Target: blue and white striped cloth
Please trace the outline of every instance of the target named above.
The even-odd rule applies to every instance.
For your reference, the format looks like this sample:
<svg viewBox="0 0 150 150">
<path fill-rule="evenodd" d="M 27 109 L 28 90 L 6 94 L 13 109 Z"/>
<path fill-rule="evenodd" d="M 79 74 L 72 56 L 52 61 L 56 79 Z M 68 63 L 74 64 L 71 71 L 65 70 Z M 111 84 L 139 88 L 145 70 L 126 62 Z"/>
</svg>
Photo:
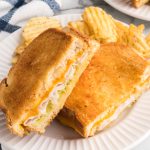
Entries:
<svg viewBox="0 0 150 150">
<path fill-rule="evenodd" d="M 31 18 L 37 16 L 52 16 L 59 13 L 63 10 L 69 11 L 68 10 L 76 8 L 80 9 L 83 8 L 83 5 L 92 4 L 90 0 L 0 0 L 0 41 L 2 40 L 10 34 L 17 30 L 18 29 L 22 26 L 23 26 L 26 21 Z"/>
<path fill-rule="evenodd" d="M 4 39 L 6 36 L 20 28 L 25 22 L 28 19 L 37 16 L 51 16 L 58 12 L 60 9 L 60 4 L 59 0 L 36 0 L 32 1 L 26 0 L 1 0 L 0 3 L 0 40 Z"/>
</svg>

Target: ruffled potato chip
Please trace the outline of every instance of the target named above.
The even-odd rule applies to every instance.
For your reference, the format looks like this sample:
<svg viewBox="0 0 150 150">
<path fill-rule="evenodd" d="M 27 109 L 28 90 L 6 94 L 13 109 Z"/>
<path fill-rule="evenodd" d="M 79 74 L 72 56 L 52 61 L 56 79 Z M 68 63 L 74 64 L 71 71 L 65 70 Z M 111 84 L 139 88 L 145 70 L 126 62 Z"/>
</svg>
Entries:
<svg viewBox="0 0 150 150">
<path fill-rule="evenodd" d="M 22 35 L 24 39 L 25 42 L 28 43 L 28 44 L 40 34 L 49 28 L 59 28 L 61 27 L 60 23 L 57 19 L 45 17 L 36 17 L 34 18 L 33 18 L 28 21 L 23 29 L 23 31 Z"/>
<path fill-rule="evenodd" d="M 24 50 L 27 45 L 25 42 L 23 42 L 19 45 L 18 46 L 15 51 L 17 54 L 21 54 Z"/>
<path fill-rule="evenodd" d="M 147 44 L 150 46 L 150 32 L 146 37 Z"/>
<path fill-rule="evenodd" d="M 104 11 L 101 9 L 97 7 L 92 7 L 94 6 L 90 7 L 85 8 L 85 9 L 82 16 L 84 21 L 86 22 L 89 27 L 91 33 L 93 38 L 94 38 L 101 42 L 105 43 L 112 42 L 116 42 L 117 40 L 116 25 L 114 19 Z"/>
<path fill-rule="evenodd" d="M 125 34 L 128 30 L 129 27 L 126 25 L 118 21 L 115 21 L 116 26 L 117 38 L 118 39 L 122 38 L 123 34 Z"/>
<path fill-rule="evenodd" d="M 68 26 L 76 30 L 82 34 L 84 34 L 90 36 L 90 32 L 89 28 L 85 22 L 80 20 L 79 21 L 71 22 L 68 23 Z"/>
<path fill-rule="evenodd" d="M 122 35 L 120 31 L 120 35 L 118 37 L 118 41 L 119 43 L 127 45 L 132 47 L 139 53 L 145 57 L 150 57 L 150 47 L 147 42 L 143 33 L 144 27 L 144 25 L 134 26 L 136 25 L 131 24 L 127 29 L 123 28 L 125 29 Z"/>
</svg>

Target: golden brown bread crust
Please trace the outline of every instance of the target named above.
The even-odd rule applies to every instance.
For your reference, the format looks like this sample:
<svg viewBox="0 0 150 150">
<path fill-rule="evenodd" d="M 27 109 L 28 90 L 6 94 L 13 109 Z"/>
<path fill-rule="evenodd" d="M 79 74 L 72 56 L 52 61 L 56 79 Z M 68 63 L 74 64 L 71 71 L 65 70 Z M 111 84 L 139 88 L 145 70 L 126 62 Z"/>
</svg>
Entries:
<svg viewBox="0 0 150 150">
<path fill-rule="evenodd" d="M 85 69 L 89 63 L 94 54 L 97 49 L 99 49 L 100 45 L 99 43 L 94 40 L 89 39 L 87 36 L 85 36 L 70 28 L 66 28 L 62 31 L 66 30 L 64 31 L 76 37 L 77 38 L 78 38 L 79 45 L 85 45 L 83 46 L 82 46 L 82 50 L 87 53 L 88 53 L 88 56 L 86 60 L 81 63 L 83 64 L 78 67 L 73 79 L 74 80 L 71 80 L 69 85 L 66 89 L 67 92 L 63 95 L 62 96 L 59 100 L 60 104 L 59 102 L 58 105 L 55 106 L 54 111 L 55 111 L 52 116 L 53 117 L 49 119 L 44 126 L 47 126 L 56 116 L 60 110 L 61 109 L 62 109 L 66 100 L 66 99 L 70 94 L 73 88 L 77 82 L 82 73 Z M 40 133 L 44 133 L 45 131 L 46 130 L 41 131 L 43 130 L 38 130 L 35 128 L 27 128 L 31 131 L 35 131 Z"/>
<path fill-rule="evenodd" d="M 0 91 L 0 106 L 4 109 L 5 109 L 7 113 L 8 119 L 9 120 L 11 125 L 21 121 L 25 117 L 26 117 L 27 112 L 29 111 L 38 105 L 42 97 L 46 91 L 47 90 L 45 86 L 46 86 L 44 82 L 47 77 L 49 70 L 53 68 L 65 54 L 74 40 L 74 38 L 70 35 L 56 29 L 49 29 L 42 34 L 38 37 L 27 47 L 25 51 L 21 56 L 18 62 L 13 66 L 9 72 L 7 79 L 5 81 L 1 82 Z"/>
<path fill-rule="evenodd" d="M 118 107 L 122 103 L 134 92 L 134 87 L 141 82 L 141 77 L 148 65 L 147 61 L 141 57 L 128 47 L 121 45 L 110 43 L 112 44 L 106 44 L 101 46 L 100 50 L 95 54 L 90 63 L 84 72 L 81 76 L 78 82 L 70 95 L 65 103 L 63 110 L 59 114 L 58 118 L 62 122 L 74 128 L 83 136 L 88 136 L 85 129 L 89 124 L 95 120 L 95 118 L 109 109 L 114 107 Z"/>
<path fill-rule="evenodd" d="M 90 44 L 89 40 L 91 39 L 93 42 L 92 38 L 88 37 L 90 36 L 84 35 L 71 27 L 66 27 L 62 30 L 65 31 L 67 33 L 69 33 L 73 35 L 78 38 L 84 42 L 89 46 L 90 46 Z"/>
<path fill-rule="evenodd" d="M 89 55 L 85 62 L 81 66 L 78 70 L 75 76 L 66 93 L 60 100 L 61 101 L 60 106 L 56 106 L 54 111 L 52 115 L 49 119 L 46 125 L 48 125 L 51 120 L 55 117 L 64 104 L 66 99 L 72 90 L 79 77 L 86 67 L 94 54 L 96 50 L 95 45 L 88 44 L 93 42 L 85 38 L 80 36 L 81 35 L 76 36 L 72 36 L 72 34 L 66 33 L 56 29 L 49 29 L 43 33 L 32 42 L 26 49 L 21 56 L 18 61 L 11 69 L 6 80 L 2 81 L 0 87 L 0 104 L 1 108 L 5 111 L 8 121 L 8 125 L 12 132 L 21 136 L 25 134 L 28 130 L 33 131 L 44 132 L 44 126 L 40 131 L 34 128 L 24 127 L 23 123 L 28 117 L 38 115 L 38 107 L 41 102 L 45 97 L 45 93 L 47 96 L 47 92 L 51 84 L 50 82 L 45 82 L 50 76 L 55 66 L 60 63 L 60 60 L 65 56 L 67 51 L 72 48 L 72 44 L 76 42 L 79 37 L 78 43 L 82 45 L 83 51 L 88 51 Z"/>
</svg>

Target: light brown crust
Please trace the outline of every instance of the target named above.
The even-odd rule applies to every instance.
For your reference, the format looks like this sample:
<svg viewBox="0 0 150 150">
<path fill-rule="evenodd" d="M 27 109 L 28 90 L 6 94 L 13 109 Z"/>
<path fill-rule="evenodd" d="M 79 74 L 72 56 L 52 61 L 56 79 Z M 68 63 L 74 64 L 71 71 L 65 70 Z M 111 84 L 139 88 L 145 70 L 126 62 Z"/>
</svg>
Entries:
<svg viewBox="0 0 150 150">
<path fill-rule="evenodd" d="M 78 82 L 70 95 L 67 100 L 63 109 L 60 113 L 58 117 L 63 122 L 62 120 L 65 119 L 64 123 L 74 128 L 83 136 L 90 136 L 86 133 L 85 129 L 88 125 L 96 119 L 96 117 L 100 115 L 109 109 L 113 107 L 117 107 L 126 100 L 126 98 L 134 92 L 134 87 L 140 83 L 141 77 L 148 65 L 147 61 L 141 57 L 128 47 L 126 46 L 110 43 L 112 44 L 106 44 L 101 46 L 100 50 L 95 54 L 87 68 L 81 76 Z M 78 127 L 75 122 L 78 122 Z"/>
<path fill-rule="evenodd" d="M 83 41 L 89 46 L 90 46 L 89 38 L 90 39 L 93 41 L 95 40 L 92 40 L 89 36 L 85 35 L 84 35 L 81 33 L 77 31 L 71 27 L 65 27 L 63 30 L 67 33 L 69 33 L 73 35 Z"/>
<path fill-rule="evenodd" d="M 72 79 L 69 85 L 66 90 L 66 93 L 62 95 L 63 96 L 59 99 L 60 103 L 57 103 L 59 104 L 54 106 L 54 111 L 53 113 L 46 124 L 42 126 L 44 126 L 45 127 L 50 124 L 51 121 L 56 117 L 59 112 L 63 107 L 67 98 L 70 94 L 72 92 L 73 88 L 77 82 L 82 73 L 85 69 L 89 63 L 91 59 L 94 54 L 95 53 L 91 51 L 93 51 L 92 48 L 90 49 L 91 53 L 89 53 L 88 59 L 85 61 L 83 63 L 78 69 L 75 75 L 74 76 L 73 81 Z M 36 130 L 35 128 L 30 129 L 32 128 L 28 128 L 29 131 L 35 131 L 40 133 L 44 133 L 46 131 L 44 130 L 41 132 L 40 130 Z"/>
<path fill-rule="evenodd" d="M 58 100 L 61 102 L 57 104 L 59 105 L 55 105 L 54 108 L 54 112 L 46 123 L 47 124 L 43 124 L 43 128 L 44 128 L 50 124 L 54 117 L 55 118 L 59 112 L 63 107 L 68 96 L 69 96 L 73 89 L 79 78 L 90 62 L 90 61 L 93 56 L 96 50 L 97 52 L 98 48 L 99 50 L 100 44 L 94 40 L 91 40 L 87 37 L 70 28 L 67 28 L 67 31 L 65 28 L 65 32 L 69 33 L 77 38 L 78 38 L 78 42 L 81 43 L 78 45 L 84 45 L 83 47 L 83 51 L 88 52 L 88 58 L 84 61 L 83 61 L 82 65 L 81 65 L 78 67 L 73 79 L 74 80 L 71 80 L 69 85 L 66 90 L 66 93 L 62 95 L 62 97 Z M 28 128 L 30 127 L 26 128 L 30 131 L 34 131 L 36 132 L 43 133 L 46 131 L 44 130 L 39 129 L 41 130 L 39 130 L 35 128 Z"/>
<path fill-rule="evenodd" d="M 67 91 L 65 95 L 60 99 L 61 103 L 59 107 L 56 106 L 54 111 L 46 125 L 40 130 L 33 128 L 28 128 L 22 125 L 27 117 L 38 115 L 37 109 L 39 105 L 43 100 L 43 95 L 47 94 L 47 92 L 51 83 L 47 82 L 47 78 L 51 73 L 50 71 L 58 64 L 59 64 L 61 59 L 65 56 L 67 51 L 72 48 L 71 45 L 77 40 L 78 36 L 74 36 L 71 34 L 55 29 L 49 29 L 43 33 L 30 44 L 25 50 L 19 59 L 17 63 L 13 66 L 9 72 L 7 79 L 2 82 L 0 88 L 0 105 L 6 113 L 9 128 L 11 129 L 13 133 L 17 134 L 22 137 L 27 131 L 33 131 L 44 132 L 44 129 L 49 123 L 57 114 L 64 104 L 66 99 L 72 90 L 75 85 L 81 74 L 85 69 L 95 52 L 94 48 L 95 45 L 91 46 L 87 43 L 93 42 L 87 39 L 85 43 L 85 38 L 81 37 L 78 41 L 78 43 L 82 44 L 83 52 L 88 50 L 89 54 L 84 66 L 83 63 L 75 76 L 70 87 Z"/>
<path fill-rule="evenodd" d="M 42 34 L 31 43 L 26 49 L 21 56 L 18 61 L 10 70 L 7 78 L 4 83 L 3 81 L 1 84 L 0 89 L 0 106 L 4 109 L 6 110 L 10 126 L 13 126 L 13 124 L 20 123 L 26 115 L 26 113 L 38 105 L 39 102 L 46 91 L 46 87 L 45 87 L 47 83 L 44 82 L 46 79 L 50 70 L 57 64 L 58 64 L 60 60 L 65 54 L 74 40 L 74 38 L 70 35 L 64 32 L 60 31 L 56 29 L 49 29 Z"/>
</svg>

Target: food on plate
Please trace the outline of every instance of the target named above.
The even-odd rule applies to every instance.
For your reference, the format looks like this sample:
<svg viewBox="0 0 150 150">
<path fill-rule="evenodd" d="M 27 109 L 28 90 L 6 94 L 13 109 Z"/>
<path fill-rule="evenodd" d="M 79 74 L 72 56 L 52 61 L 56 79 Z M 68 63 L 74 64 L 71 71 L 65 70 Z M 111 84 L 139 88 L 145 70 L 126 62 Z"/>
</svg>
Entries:
<svg viewBox="0 0 150 150">
<path fill-rule="evenodd" d="M 83 20 L 71 22 L 67 25 L 69 26 L 81 33 L 84 34 L 88 35 L 88 36 L 101 42 L 102 43 L 118 42 L 125 45 L 129 46 L 135 49 L 141 55 L 147 58 L 150 58 L 150 47 L 148 43 L 148 36 L 146 41 L 145 37 L 143 33 L 144 27 L 144 25 L 134 26 L 136 25 L 130 24 L 129 26 L 123 23 L 118 21 L 113 18 L 103 10 L 101 8 L 95 7 L 91 6 L 93 7 L 89 7 L 85 8 L 84 13 L 83 11 L 82 18 Z"/>
<path fill-rule="evenodd" d="M 150 46 L 148 42 L 148 38 L 145 39 L 145 37 L 143 33 L 144 27 L 144 25 L 142 25 L 136 26 L 131 24 L 129 26 L 123 23 L 118 21 L 113 18 L 102 9 L 97 7 L 87 7 L 83 13 L 82 15 L 82 19 L 77 21 L 69 22 L 67 26 L 81 33 L 81 34 L 89 36 L 91 38 L 101 42 L 102 43 L 118 42 L 125 45 L 131 46 L 143 56 L 149 59 L 150 55 Z M 20 55 L 33 39 L 37 36 L 42 32 L 48 28 L 56 27 L 57 28 L 61 28 L 61 24 L 60 24 L 59 20 L 53 18 L 41 17 L 37 17 L 29 20 L 25 26 L 22 33 L 23 38 L 21 43 L 17 48 L 15 52 L 14 57 L 12 61 L 14 63 L 16 63 Z"/>
<path fill-rule="evenodd" d="M 123 24 L 123 23 L 116 20 L 115 22 L 116 26 L 117 38 L 117 42 L 118 40 L 118 39 L 122 38 L 125 33 L 127 33 L 129 28 L 128 25 Z"/>
<path fill-rule="evenodd" d="M 146 41 L 150 47 L 150 32 L 146 37 Z"/>
<path fill-rule="evenodd" d="M 25 43 L 29 44 L 29 43 L 44 31 L 50 28 L 61 28 L 61 26 L 59 20 L 55 19 L 56 18 L 44 17 L 34 17 L 36 18 L 32 18 L 28 21 L 23 29 L 23 31 L 22 35 L 24 39 Z"/>
<path fill-rule="evenodd" d="M 99 40 L 99 41 L 104 43 L 107 42 L 115 42 L 117 41 L 117 37 L 116 28 L 115 22 L 111 15 L 107 14 L 105 11 L 98 7 L 86 7 L 82 15 L 83 20 L 86 22 L 89 28 L 91 33 L 95 39 Z"/>
<path fill-rule="evenodd" d="M 149 2 L 150 0 L 132 0 L 132 3 L 134 7 L 138 8 Z"/>
<path fill-rule="evenodd" d="M 9 127 L 13 133 L 22 136 L 32 131 L 43 133 L 46 127 L 58 113 L 65 103 L 65 106 L 58 117 L 61 122 L 73 128 L 84 137 L 93 136 L 97 130 L 101 130 L 111 122 L 117 118 L 121 111 L 134 102 L 150 84 L 147 80 L 150 75 L 148 61 L 144 58 L 150 58 L 150 34 L 146 38 L 143 33 L 144 25 L 136 26 L 132 24 L 130 26 L 116 20 L 102 9 L 94 6 L 85 8 L 80 20 L 69 22 L 66 27 L 62 28 L 60 22 L 54 18 L 40 17 L 33 18 L 29 20 L 23 29 L 21 42 L 16 49 L 11 64 L 15 64 L 10 71 L 7 78 L 2 81 L 0 85 L 0 106 L 6 114 Z M 99 42 L 103 44 L 102 48 L 96 53 L 87 69 L 85 69 L 97 49 L 99 49 Z M 47 29 L 54 27 L 56 29 Z M 64 103 L 68 96 L 68 100 Z"/>
<path fill-rule="evenodd" d="M 50 28 L 61 28 L 61 26 L 59 20 L 55 19 L 56 18 L 44 17 L 35 17 L 33 18 L 32 18 L 28 21 L 27 22 L 23 29 L 22 35 L 22 39 L 20 44 L 17 47 L 15 51 L 15 55 L 14 53 L 12 60 L 12 64 L 15 64 L 17 61 L 20 55 L 29 44 L 39 35 L 43 32 Z"/>
<path fill-rule="evenodd" d="M 8 127 L 15 134 L 22 136 L 27 133 L 31 131 L 42 133 L 45 131 L 45 127 L 50 123 L 64 105 L 66 99 L 69 95 L 74 87 L 80 76 L 85 69 L 94 54 L 99 47 L 99 43 L 86 37 L 81 35 L 77 32 L 71 29 L 66 29 L 64 31 L 57 29 L 49 29 L 42 33 L 27 46 L 24 52 L 20 55 L 19 59 L 15 65 L 11 68 L 8 74 L 7 78 L 3 79 L 0 85 L 0 107 L 6 115 Z"/>
<path fill-rule="evenodd" d="M 144 27 L 143 25 L 136 26 L 132 24 L 127 28 L 129 29 L 125 29 L 123 33 L 124 34 L 119 34 L 118 39 L 117 41 L 121 43 L 122 44 L 130 46 L 133 48 L 139 53 L 143 56 L 146 57 L 150 57 L 150 47 L 147 42 L 143 33 Z"/>
<path fill-rule="evenodd" d="M 91 35 L 90 32 L 88 25 L 82 20 L 78 20 L 80 21 L 69 22 L 68 25 L 70 27 L 85 35 L 91 36 L 89 35 Z"/>
<path fill-rule="evenodd" d="M 58 116 L 58 118 L 62 124 L 66 125 L 75 129 L 78 133 L 84 137 L 93 136 L 97 130 L 102 130 L 114 120 L 118 117 L 121 112 L 128 106 L 132 104 L 141 94 L 145 90 L 150 86 L 150 66 L 146 60 L 135 52 L 132 48 L 120 44 L 114 43 L 100 45 L 101 46 L 100 50 L 96 52 L 90 63 L 86 69 L 81 76 L 78 82 L 70 95 L 65 103 L 65 104 Z"/>
</svg>

